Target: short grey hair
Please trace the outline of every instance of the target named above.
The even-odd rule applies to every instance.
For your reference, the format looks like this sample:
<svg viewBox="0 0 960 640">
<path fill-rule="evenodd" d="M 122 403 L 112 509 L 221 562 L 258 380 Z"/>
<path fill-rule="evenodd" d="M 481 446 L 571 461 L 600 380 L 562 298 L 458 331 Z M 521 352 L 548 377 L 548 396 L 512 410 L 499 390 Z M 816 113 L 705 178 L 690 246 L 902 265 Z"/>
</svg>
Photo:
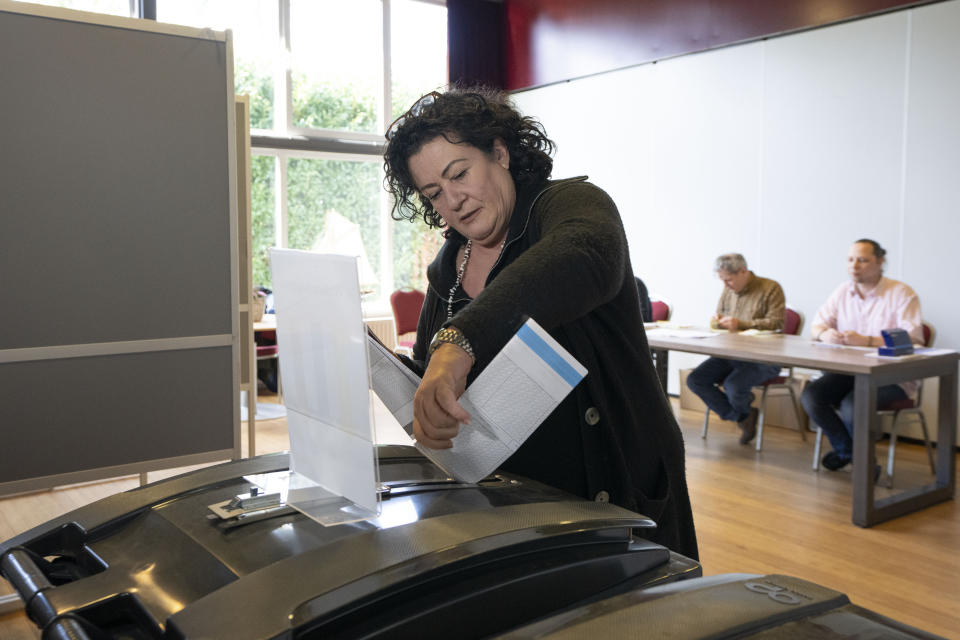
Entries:
<svg viewBox="0 0 960 640">
<path fill-rule="evenodd" d="M 738 253 L 728 253 L 720 256 L 716 259 L 715 264 L 714 271 L 717 272 L 723 271 L 731 274 L 739 272 L 742 269 L 747 267 L 747 263 L 743 255 Z"/>
</svg>

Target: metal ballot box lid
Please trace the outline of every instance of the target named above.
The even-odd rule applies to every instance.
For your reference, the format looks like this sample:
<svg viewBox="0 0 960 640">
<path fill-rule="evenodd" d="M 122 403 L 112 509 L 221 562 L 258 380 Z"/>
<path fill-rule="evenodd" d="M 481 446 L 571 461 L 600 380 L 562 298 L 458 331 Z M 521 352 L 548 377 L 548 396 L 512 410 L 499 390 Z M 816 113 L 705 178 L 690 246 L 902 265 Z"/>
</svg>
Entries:
<svg viewBox="0 0 960 640">
<path fill-rule="evenodd" d="M 110 497 L 52 520 L 0 545 L 0 569 L 26 603 L 28 614 L 48 637 L 200 638 L 425 637 L 482 637 L 500 633 L 566 607 L 629 590 L 701 575 L 699 564 L 635 536 L 635 531 L 656 526 L 648 518 L 609 504 L 586 501 L 522 477 L 501 473 L 474 484 L 457 483 L 410 446 L 379 447 L 382 512 L 377 519 L 327 528 L 291 509 L 251 500 L 251 509 L 234 522 L 220 520 L 208 507 L 248 493 L 253 485 L 243 477 L 287 470 L 288 456 L 275 454 L 218 465 Z"/>
<path fill-rule="evenodd" d="M 938 637 L 852 604 L 843 593 L 795 577 L 780 575 L 725 574 L 684 581 L 618 595 L 601 601 L 579 606 L 496 637 L 500 640 L 535 638 L 543 640 L 643 637 L 683 640 L 749 638 L 759 640 L 788 639 L 848 640 L 872 638 L 896 640 L 934 640 Z"/>
</svg>

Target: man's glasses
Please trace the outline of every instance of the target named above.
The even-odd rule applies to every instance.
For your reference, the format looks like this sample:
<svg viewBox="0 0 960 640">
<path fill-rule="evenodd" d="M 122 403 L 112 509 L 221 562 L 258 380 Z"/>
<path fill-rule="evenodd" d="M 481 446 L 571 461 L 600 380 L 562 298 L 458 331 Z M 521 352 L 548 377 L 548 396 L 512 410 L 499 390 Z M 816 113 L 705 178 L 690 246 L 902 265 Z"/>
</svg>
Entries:
<svg viewBox="0 0 960 640">
<path fill-rule="evenodd" d="M 417 117 L 422 113 L 423 109 L 433 104 L 437 98 L 441 96 L 440 92 L 432 91 L 419 99 L 403 114 L 396 119 L 390 126 L 385 135 L 386 140 L 390 141 L 400 128 L 406 123 L 408 119 Z"/>
</svg>

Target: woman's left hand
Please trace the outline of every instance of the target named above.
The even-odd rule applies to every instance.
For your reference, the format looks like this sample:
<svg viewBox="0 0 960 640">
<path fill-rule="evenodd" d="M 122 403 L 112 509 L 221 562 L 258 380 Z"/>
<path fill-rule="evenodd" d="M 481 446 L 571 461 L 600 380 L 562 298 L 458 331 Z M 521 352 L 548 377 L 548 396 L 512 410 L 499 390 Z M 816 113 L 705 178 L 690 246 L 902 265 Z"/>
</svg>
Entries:
<svg viewBox="0 0 960 640">
<path fill-rule="evenodd" d="M 414 398 L 414 436 L 418 442 L 429 448 L 444 449 L 452 447 L 452 440 L 459 432 L 459 423 L 469 424 L 470 416 L 458 401 L 465 389 L 467 377 L 473 363 L 471 356 L 458 346 L 449 343 L 440 345 L 432 354 Z"/>
</svg>

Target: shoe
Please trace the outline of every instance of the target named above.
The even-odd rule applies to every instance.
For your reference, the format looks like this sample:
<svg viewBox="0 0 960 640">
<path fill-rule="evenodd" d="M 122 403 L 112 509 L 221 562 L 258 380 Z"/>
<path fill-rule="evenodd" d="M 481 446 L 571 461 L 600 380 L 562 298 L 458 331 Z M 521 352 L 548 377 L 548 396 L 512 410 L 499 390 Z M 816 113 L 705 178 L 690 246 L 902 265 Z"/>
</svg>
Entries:
<svg viewBox="0 0 960 640">
<path fill-rule="evenodd" d="M 739 421 L 738 420 L 738 425 L 741 431 L 741 436 L 739 440 L 740 444 L 745 445 L 752 441 L 756 434 L 756 426 L 758 418 L 758 409 L 751 407 L 747 416 Z"/>
<path fill-rule="evenodd" d="M 825 468 L 831 471 L 836 471 L 841 469 L 851 462 L 851 457 L 842 456 L 833 451 L 829 452 L 822 458 L 821 463 Z"/>
</svg>

